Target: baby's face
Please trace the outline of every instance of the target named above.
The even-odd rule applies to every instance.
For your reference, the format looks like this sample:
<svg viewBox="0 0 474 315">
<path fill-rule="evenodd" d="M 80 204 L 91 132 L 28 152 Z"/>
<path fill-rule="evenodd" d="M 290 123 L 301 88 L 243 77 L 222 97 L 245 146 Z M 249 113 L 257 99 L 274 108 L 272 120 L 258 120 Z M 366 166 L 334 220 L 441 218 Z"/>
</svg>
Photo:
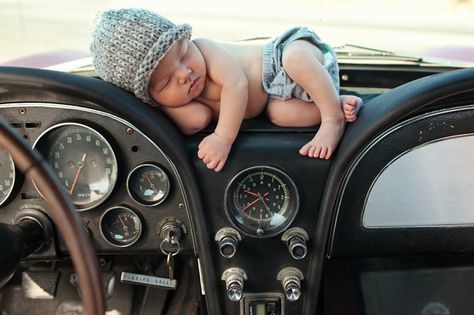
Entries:
<svg viewBox="0 0 474 315">
<path fill-rule="evenodd" d="M 176 107 L 184 105 L 200 95 L 204 89 L 206 78 L 206 68 L 204 59 L 201 53 L 195 44 L 191 41 L 187 39 L 179 39 L 169 50 L 152 73 L 149 88 L 149 94 L 156 102 L 164 106 Z"/>
</svg>

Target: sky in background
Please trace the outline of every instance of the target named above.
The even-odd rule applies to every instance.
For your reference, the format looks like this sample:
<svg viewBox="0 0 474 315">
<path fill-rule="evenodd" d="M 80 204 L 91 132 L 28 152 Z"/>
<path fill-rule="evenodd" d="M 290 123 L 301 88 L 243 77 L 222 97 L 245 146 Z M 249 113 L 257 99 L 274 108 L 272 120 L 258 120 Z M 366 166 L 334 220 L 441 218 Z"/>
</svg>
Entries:
<svg viewBox="0 0 474 315">
<path fill-rule="evenodd" d="M 305 25 L 314 29 L 322 38 L 336 46 L 346 43 L 352 43 L 377 48 L 407 53 L 415 53 L 431 48 L 443 46 L 474 46 L 474 0 L 396 0 L 390 1 L 376 0 L 241 0 L 237 1 L 217 0 L 184 0 L 132 1 L 88 0 L 77 1 L 65 0 L 40 1 L 36 0 L 0 0 L 0 63 L 33 54 L 63 51 L 87 56 L 91 33 L 91 24 L 97 12 L 108 8 L 131 7 L 143 7 L 161 13 L 176 23 L 190 23 L 193 27 L 193 36 L 233 41 L 247 38 L 263 36 L 274 36 L 290 26 Z"/>
</svg>

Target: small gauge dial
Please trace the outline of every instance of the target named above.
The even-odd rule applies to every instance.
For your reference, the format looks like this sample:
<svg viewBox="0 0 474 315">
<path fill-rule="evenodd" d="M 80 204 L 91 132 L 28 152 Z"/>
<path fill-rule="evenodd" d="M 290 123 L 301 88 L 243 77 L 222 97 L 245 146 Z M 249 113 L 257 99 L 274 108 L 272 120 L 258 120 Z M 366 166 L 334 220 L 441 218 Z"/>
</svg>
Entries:
<svg viewBox="0 0 474 315">
<path fill-rule="evenodd" d="M 168 195 L 170 190 L 170 181 L 165 171 L 156 165 L 150 164 L 142 164 L 133 169 L 127 180 L 127 186 L 130 196 L 137 202 L 142 205 L 151 207 L 162 203 Z"/>
<path fill-rule="evenodd" d="M 109 143 L 100 133 L 89 127 L 81 124 L 70 123 L 68 124 L 62 124 L 52 127 L 42 134 L 34 145 L 46 158 L 68 194 L 78 210 L 86 210 L 96 206 L 103 202 L 109 196 L 113 189 L 117 178 L 117 161 L 113 150 Z"/>
<path fill-rule="evenodd" d="M 115 207 L 106 211 L 101 218 L 100 223 L 100 231 L 105 240 L 112 245 L 119 247 L 126 247 L 132 245 L 140 238 L 142 231 L 142 223 L 138 215 L 133 211 L 128 208 L 122 207 Z"/>
<path fill-rule="evenodd" d="M 15 181 L 15 167 L 13 161 L 11 157 L 8 153 L 3 150 L 0 150 L 0 206 L 7 200 L 11 193 L 13 189 Z"/>
<path fill-rule="evenodd" d="M 248 235 L 258 237 L 267 237 L 275 235 L 287 228 L 294 218 L 297 212 L 299 205 L 299 199 L 296 187 L 292 180 L 283 172 L 275 168 L 269 167 L 253 167 L 242 172 L 233 178 L 226 191 L 225 196 L 225 208 L 228 216 L 232 223 L 243 232 Z"/>
</svg>

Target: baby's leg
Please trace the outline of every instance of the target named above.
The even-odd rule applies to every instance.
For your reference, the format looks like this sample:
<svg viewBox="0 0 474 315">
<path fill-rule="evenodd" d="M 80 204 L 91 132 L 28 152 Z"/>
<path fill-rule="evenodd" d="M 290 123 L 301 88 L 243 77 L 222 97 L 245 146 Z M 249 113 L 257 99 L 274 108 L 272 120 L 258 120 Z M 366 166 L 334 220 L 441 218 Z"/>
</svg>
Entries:
<svg viewBox="0 0 474 315">
<path fill-rule="evenodd" d="M 276 125 L 284 127 L 308 127 L 322 124 L 321 123 L 321 114 L 317 106 L 311 102 L 306 102 L 295 98 L 284 100 L 272 99 L 268 104 L 266 108 L 267 114 L 271 122 Z M 364 101 L 358 97 L 350 95 L 342 95 L 339 97 L 341 109 L 343 110 L 345 118 L 347 122 L 354 122 L 357 118 L 357 114 Z"/>
<path fill-rule="evenodd" d="M 292 99 L 284 100 L 272 99 L 268 104 L 266 109 L 268 117 L 273 124 L 284 127 L 308 127 L 318 125 L 321 123 L 321 115 L 319 109 L 311 102 L 307 102 L 294 98 L 290 98 Z"/>
<path fill-rule="evenodd" d="M 329 159 L 334 151 L 343 134 L 345 126 L 345 117 L 340 105 L 340 101 L 329 74 L 323 66 L 323 57 L 322 53 L 318 48 L 306 41 L 302 40 L 298 40 L 288 45 L 284 52 L 282 60 L 284 69 L 290 78 L 304 89 L 309 94 L 319 110 L 321 114 L 321 124 L 318 131 L 312 140 L 301 148 L 300 154 L 312 157 Z"/>
</svg>

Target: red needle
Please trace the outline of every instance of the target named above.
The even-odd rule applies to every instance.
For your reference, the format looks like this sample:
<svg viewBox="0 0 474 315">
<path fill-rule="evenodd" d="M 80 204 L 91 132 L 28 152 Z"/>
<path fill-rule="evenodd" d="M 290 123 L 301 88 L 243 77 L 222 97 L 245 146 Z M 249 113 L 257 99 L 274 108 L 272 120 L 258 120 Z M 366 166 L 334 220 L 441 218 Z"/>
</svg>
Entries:
<svg viewBox="0 0 474 315">
<path fill-rule="evenodd" d="M 76 173 L 70 190 L 69 193 L 72 195 L 73 192 L 77 183 L 78 179 L 82 169 L 84 166 L 84 162 L 87 154 L 85 153 L 83 156 L 82 160 L 81 162 L 83 163 L 78 163 L 78 169 Z"/>
<path fill-rule="evenodd" d="M 259 199 L 255 199 L 254 201 L 248 204 L 248 205 L 241 209 L 241 211 L 243 211 L 250 207 L 252 205 L 261 200 Z"/>
<path fill-rule="evenodd" d="M 254 196 L 258 197 L 258 194 L 248 190 L 244 190 L 244 192 Z"/>
<path fill-rule="evenodd" d="M 243 190 L 244 192 L 257 197 L 259 197 L 261 196 L 257 193 L 255 193 L 251 191 L 247 190 Z M 269 200 L 269 198 L 267 197 L 269 194 L 269 192 L 267 192 L 262 196 L 266 198 L 265 199 Z"/>
<path fill-rule="evenodd" d="M 146 176 L 145 176 L 151 188 L 154 188 L 154 185 L 149 177 L 148 173 Z"/>
<path fill-rule="evenodd" d="M 264 199 L 271 200 L 267 197 L 269 194 L 269 192 L 267 192 L 262 196 L 266 198 Z"/>
</svg>

